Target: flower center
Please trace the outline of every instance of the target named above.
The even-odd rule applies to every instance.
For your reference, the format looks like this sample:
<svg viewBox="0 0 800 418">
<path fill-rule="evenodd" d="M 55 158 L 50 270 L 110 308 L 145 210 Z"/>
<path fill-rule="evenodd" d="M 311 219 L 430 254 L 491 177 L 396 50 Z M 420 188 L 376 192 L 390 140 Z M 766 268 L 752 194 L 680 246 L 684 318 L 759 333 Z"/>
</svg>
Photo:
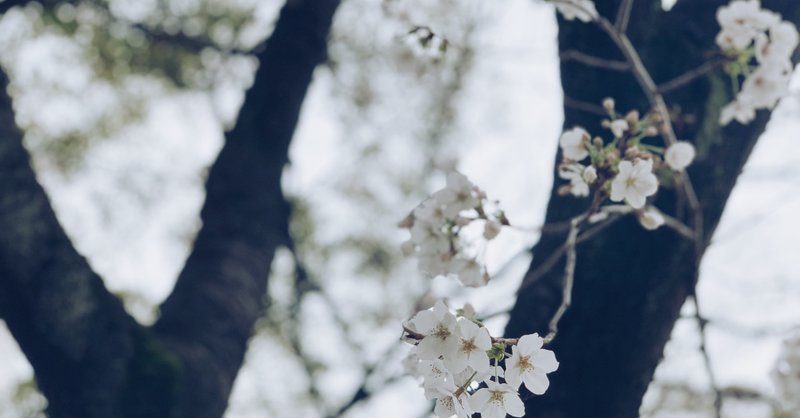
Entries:
<svg viewBox="0 0 800 418">
<path fill-rule="evenodd" d="M 521 356 L 519 360 L 518 366 L 523 372 L 534 369 L 533 363 L 532 365 L 530 361 L 530 356 Z"/>
<path fill-rule="evenodd" d="M 444 340 L 448 338 L 451 334 L 451 333 L 445 325 L 441 323 L 439 323 L 436 328 L 432 335 L 442 340 Z"/>
<path fill-rule="evenodd" d="M 489 401 L 501 404 L 503 404 L 504 392 L 502 391 L 494 390 L 490 390 L 490 397 Z"/>
<path fill-rule="evenodd" d="M 474 342 L 474 338 L 467 340 L 462 339 L 462 345 L 461 350 L 466 353 L 468 354 L 473 351 L 477 351 L 477 347 Z"/>
</svg>

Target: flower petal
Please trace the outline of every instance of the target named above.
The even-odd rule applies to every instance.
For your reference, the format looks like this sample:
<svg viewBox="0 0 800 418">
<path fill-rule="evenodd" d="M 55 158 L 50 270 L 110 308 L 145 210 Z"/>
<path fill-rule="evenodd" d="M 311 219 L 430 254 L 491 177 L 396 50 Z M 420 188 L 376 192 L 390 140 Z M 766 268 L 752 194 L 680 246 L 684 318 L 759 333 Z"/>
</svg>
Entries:
<svg viewBox="0 0 800 418">
<path fill-rule="evenodd" d="M 535 394 L 540 395 L 545 393 L 549 386 L 549 380 L 545 374 L 535 371 L 534 372 L 525 374 L 523 378 L 526 388 Z"/>
<path fill-rule="evenodd" d="M 521 417 L 525 414 L 525 410 L 524 405 L 520 398 L 516 392 L 507 392 L 504 398 L 504 405 L 506 410 L 509 415 L 516 417 Z"/>
</svg>

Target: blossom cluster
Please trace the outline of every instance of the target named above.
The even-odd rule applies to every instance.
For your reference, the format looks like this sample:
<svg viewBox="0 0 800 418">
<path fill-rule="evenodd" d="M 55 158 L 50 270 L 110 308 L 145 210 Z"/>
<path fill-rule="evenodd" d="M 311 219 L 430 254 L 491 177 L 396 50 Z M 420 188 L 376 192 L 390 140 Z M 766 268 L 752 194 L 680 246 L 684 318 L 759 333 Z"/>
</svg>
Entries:
<svg viewBox="0 0 800 418">
<path fill-rule="evenodd" d="M 419 312 L 405 324 L 405 340 L 417 346 L 411 352 L 406 363 L 409 372 L 420 380 L 427 399 L 436 401 L 435 414 L 443 418 L 455 416 L 465 418 L 477 413 L 486 418 L 503 418 L 508 414 L 515 417 L 524 416 L 524 406 L 518 391 L 523 384 L 533 394 L 543 394 L 549 386 L 548 374 L 558 369 L 558 363 L 553 352 L 543 348 L 543 339 L 536 334 L 527 335 L 515 340 L 493 339 L 486 328 L 469 315 L 457 316 L 440 300 L 432 309 Z M 507 345 L 511 345 L 511 354 L 506 351 Z"/>
<path fill-rule="evenodd" d="M 453 172 L 447 176 L 446 186 L 421 203 L 400 225 L 409 228 L 412 237 L 401 247 L 407 256 L 414 255 L 419 259 L 419 269 L 430 276 L 455 275 L 464 286 L 477 287 L 488 284 L 489 276 L 475 248 L 495 238 L 501 231 L 502 226 L 508 224 L 503 212 L 498 210 L 491 213 L 487 209 L 493 205 L 487 198 L 485 193 L 461 173 Z M 482 232 L 477 242 L 465 232 L 482 226 Z"/>
<path fill-rule="evenodd" d="M 717 19 L 722 29 L 716 38 L 717 44 L 732 60 L 725 68 L 737 83 L 740 77 L 745 77 L 736 99 L 721 110 L 720 123 L 724 126 L 734 119 L 743 124 L 748 123 L 754 119 L 756 109 L 771 109 L 785 93 L 789 84 L 792 68 L 790 57 L 798 44 L 798 33 L 795 25 L 782 19 L 779 14 L 761 8 L 759 0 L 737 0 L 717 10 Z"/>
<path fill-rule="evenodd" d="M 577 197 L 585 197 L 593 194 L 603 199 L 607 198 L 614 202 L 623 202 L 636 211 L 643 226 L 648 229 L 655 229 L 664 223 L 664 217 L 654 208 L 646 207 L 647 199 L 656 193 L 660 183 L 656 173 L 666 176 L 675 176 L 691 164 L 695 156 L 695 149 L 689 142 L 679 141 L 671 145 L 665 150 L 649 143 L 646 138 L 658 136 L 657 122 L 653 117 L 640 118 L 638 112 L 633 111 L 624 116 L 616 113 L 613 100 L 605 99 L 604 106 L 611 117 L 602 123 L 613 134 L 613 140 L 606 144 L 601 137 L 592 138 L 586 130 L 580 127 L 575 127 L 563 133 L 559 141 L 564 161 L 559 166 L 559 176 L 570 182 L 559 189 L 560 195 L 570 194 Z"/>
<path fill-rule="evenodd" d="M 598 14 L 594 2 L 591 0 L 549 0 L 562 15 L 565 19 L 570 20 L 577 19 L 584 22 L 589 22 L 597 18 Z"/>
</svg>

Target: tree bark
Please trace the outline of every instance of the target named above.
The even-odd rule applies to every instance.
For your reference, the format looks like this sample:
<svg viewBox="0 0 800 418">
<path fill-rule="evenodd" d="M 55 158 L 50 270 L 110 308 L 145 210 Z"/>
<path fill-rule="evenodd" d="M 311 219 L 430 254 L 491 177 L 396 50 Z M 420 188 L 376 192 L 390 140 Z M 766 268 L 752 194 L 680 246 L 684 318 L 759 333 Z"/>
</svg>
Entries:
<svg viewBox="0 0 800 418">
<path fill-rule="evenodd" d="M 665 227 L 653 232 L 644 230 L 630 215 L 578 247 L 572 304 L 559 325 L 559 332 L 551 346 L 560 361 L 560 369 L 553 374 L 547 394 L 526 399 L 527 414 L 541 418 L 638 417 L 639 406 L 685 299 L 693 293 L 697 271 L 694 244 Z M 699 152 L 698 160 L 689 170 L 704 214 L 704 249 L 709 243 L 734 184 L 770 115 L 760 110 L 756 120 L 745 127 L 735 122 L 721 129 L 717 122 L 720 108 L 732 99 L 727 75 L 719 69 L 666 96 L 667 103 L 676 114 L 675 123 L 678 138 L 693 141 Z M 628 34 L 657 83 L 664 82 L 701 65 L 716 49 L 714 39 L 720 28 L 714 18 L 717 8 L 728 0 L 681 0 L 670 13 L 661 10 L 659 1 L 635 1 Z M 606 97 L 615 97 L 618 110 L 649 110 L 647 101 L 631 74 L 595 68 L 572 61 L 561 62 L 562 83 L 566 98 L 598 104 Z M 561 301 L 564 258 L 548 273 L 520 288 L 505 334 L 514 337 L 534 332 L 547 333 L 548 322 Z M 608 59 L 621 60 L 623 56 L 601 31 L 591 24 L 560 21 L 559 50 L 576 50 Z M 587 209 L 588 202 L 558 196 L 555 189 L 563 183 L 556 175 L 546 216 L 546 224 L 565 221 Z M 567 233 L 545 233 L 533 250 L 534 256 L 526 279 L 563 245 Z M 691 218 L 675 192 L 662 187 L 655 205 L 691 225 Z M 600 134 L 600 116 L 565 106 L 565 129 L 578 125 Z M 762 1 L 764 7 L 782 13 L 785 20 L 797 21 L 800 5 L 789 0 Z M 619 1 L 596 1 L 599 12 L 613 20 Z"/>
<path fill-rule="evenodd" d="M 326 59 L 327 38 L 338 0 L 287 0 L 273 34 L 258 57 L 261 64 L 252 87 L 248 91 L 235 128 L 226 135 L 226 143 L 211 171 L 206 185 L 207 195 L 201 214 L 203 226 L 173 292 L 161 307 L 162 316 L 153 328 L 159 339 L 179 357 L 183 373 L 178 402 L 180 413 L 176 416 L 191 418 L 221 416 L 227 405 L 227 399 L 243 359 L 254 323 L 261 314 L 271 264 L 275 249 L 290 242 L 288 230 L 289 207 L 283 196 L 280 182 L 282 170 L 288 159 L 288 148 L 299 116 L 301 105 L 315 68 Z"/>
<path fill-rule="evenodd" d="M 162 316 L 152 329 L 142 327 L 125 312 L 118 298 L 110 294 L 82 256 L 77 253 L 62 230 L 33 171 L 14 119 L 5 73 L 0 72 L 0 229 L 0 312 L 34 369 L 37 383 L 48 401 L 47 414 L 53 418 L 162 417 L 217 418 L 223 416 L 236 373 L 240 369 L 252 327 L 260 314 L 274 250 L 288 240 L 288 209 L 279 183 L 303 100 L 315 67 L 325 60 L 327 38 L 338 0 L 287 0 L 274 32 L 258 56 L 260 66 L 233 130 L 226 135 L 226 143 L 208 177 L 206 202 L 200 216 L 204 224 L 174 290 L 161 307 Z"/>
</svg>

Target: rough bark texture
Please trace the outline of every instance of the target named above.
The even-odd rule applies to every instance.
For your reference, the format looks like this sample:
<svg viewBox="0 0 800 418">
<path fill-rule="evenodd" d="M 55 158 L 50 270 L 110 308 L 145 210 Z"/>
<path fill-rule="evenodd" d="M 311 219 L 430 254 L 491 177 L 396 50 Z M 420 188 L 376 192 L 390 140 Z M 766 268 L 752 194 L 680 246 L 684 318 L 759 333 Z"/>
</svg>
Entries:
<svg viewBox="0 0 800 418">
<path fill-rule="evenodd" d="M 683 303 L 693 290 L 696 270 L 693 244 L 670 230 L 645 231 L 632 216 L 617 223 L 595 238 L 578 245 L 573 304 L 561 321 L 558 335 L 551 347 L 560 359 L 560 369 L 551 377 L 551 386 L 546 395 L 526 399 L 528 415 L 542 418 L 591 417 L 625 418 L 638 416 L 639 406 Z M 672 110 L 680 110 L 675 122 L 678 138 L 694 141 L 700 152 L 699 160 L 689 170 L 703 208 L 707 246 L 738 175 L 769 118 L 767 112 L 760 112 L 756 121 L 744 127 L 735 122 L 722 130 L 717 123 L 719 108 L 732 99 L 727 76 L 718 70 L 665 97 Z M 670 12 L 662 12 L 659 1 L 635 1 L 629 34 L 656 82 L 664 82 L 700 65 L 715 49 L 714 38 L 718 30 L 714 11 L 728 0 L 683 0 Z M 615 97 L 619 111 L 631 109 L 648 110 L 647 101 L 631 74 L 588 67 L 574 62 L 562 62 L 561 71 L 565 95 L 576 100 L 599 104 L 604 97 Z M 534 283 L 520 289 L 505 335 L 512 337 L 534 332 L 546 333 L 547 323 L 562 299 L 563 261 Z M 623 58 L 608 38 L 593 25 L 561 21 L 559 39 L 560 51 L 575 49 L 596 56 L 619 60 Z M 546 217 L 547 223 L 564 221 L 586 209 L 587 203 L 554 194 L 562 181 L 556 178 Z M 565 242 L 565 233 L 544 234 L 535 249 L 529 275 Z M 567 107 L 565 111 L 565 128 L 579 125 L 599 134 L 599 116 Z M 782 13 L 785 19 L 797 21 L 800 4 L 790 0 L 764 1 L 763 6 Z M 672 190 L 661 190 L 655 204 L 672 215 L 679 214 L 679 201 Z M 596 1 L 600 14 L 614 18 L 618 1 Z M 686 210 L 682 210 L 685 223 L 692 224 Z"/>
<path fill-rule="evenodd" d="M 304 97 L 315 67 L 325 59 L 327 37 L 338 0 L 287 0 L 273 34 L 258 56 L 261 64 L 234 129 L 226 136 L 226 143 L 209 174 L 206 201 L 201 216 L 204 225 L 173 292 L 162 306 L 162 317 L 152 329 L 143 328 L 125 312 L 119 300 L 110 293 L 64 234 L 34 173 L 15 124 L 5 74 L 0 72 L 0 259 L 0 314 L 35 369 L 37 383 L 48 400 L 47 414 L 53 418 L 162 417 L 218 418 L 224 413 L 235 376 L 241 365 L 251 330 L 261 310 L 274 249 L 287 241 L 288 209 L 280 188 L 280 178 Z"/>
</svg>

